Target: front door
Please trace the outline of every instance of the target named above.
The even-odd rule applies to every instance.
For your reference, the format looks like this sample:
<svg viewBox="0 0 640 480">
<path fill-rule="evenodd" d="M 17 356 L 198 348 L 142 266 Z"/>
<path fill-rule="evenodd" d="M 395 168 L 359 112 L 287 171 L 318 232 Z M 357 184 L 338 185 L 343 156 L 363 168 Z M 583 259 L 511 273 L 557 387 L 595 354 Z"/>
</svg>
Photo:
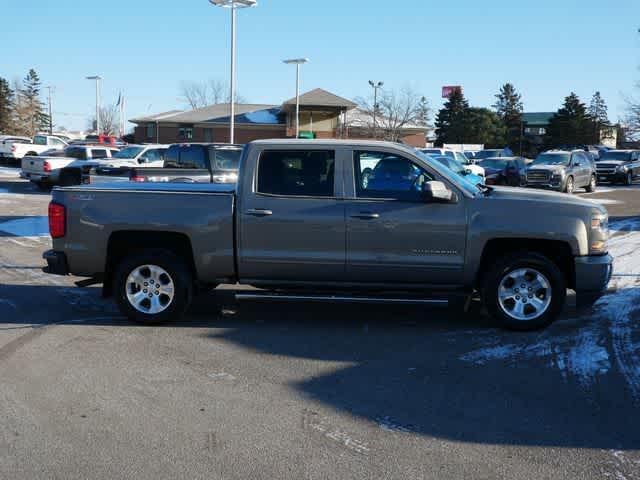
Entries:
<svg viewBox="0 0 640 480">
<path fill-rule="evenodd" d="M 238 266 L 240 277 L 245 280 L 292 281 L 298 282 L 339 281 L 343 278 L 345 269 L 345 242 L 344 201 L 336 197 L 335 166 L 335 151 L 327 149 L 289 150 L 264 150 L 255 162 L 256 177 L 250 185 L 247 181 L 239 209 L 240 230 Z"/>
<path fill-rule="evenodd" d="M 436 179 L 434 175 L 410 159 L 395 154 L 382 151 L 354 151 L 353 160 L 355 187 L 355 197 L 347 201 L 346 213 L 347 229 L 347 276 L 351 282 L 392 284 L 397 287 L 406 284 L 460 285 L 463 280 L 466 234 L 466 221 L 465 200 L 460 194 L 456 203 L 425 203 L 422 199 L 421 190 L 423 182 Z M 365 178 L 362 173 L 368 168 L 372 170 Z"/>
</svg>

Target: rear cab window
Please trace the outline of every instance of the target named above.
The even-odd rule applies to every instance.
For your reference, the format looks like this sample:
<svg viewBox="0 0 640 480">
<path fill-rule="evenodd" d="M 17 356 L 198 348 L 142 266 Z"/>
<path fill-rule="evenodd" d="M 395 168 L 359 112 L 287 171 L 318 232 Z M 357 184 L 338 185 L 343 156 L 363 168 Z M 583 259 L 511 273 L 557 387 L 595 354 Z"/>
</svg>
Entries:
<svg viewBox="0 0 640 480">
<path fill-rule="evenodd" d="M 199 145 L 183 145 L 181 146 L 173 146 L 168 149 L 165 156 L 165 168 L 186 169 L 208 169 L 207 152 L 206 147 Z"/>
<path fill-rule="evenodd" d="M 280 196 L 335 197 L 334 187 L 335 171 L 335 150 L 267 150 L 262 153 L 258 161 L 257 178 L 257 193 Z"/>
</svg>

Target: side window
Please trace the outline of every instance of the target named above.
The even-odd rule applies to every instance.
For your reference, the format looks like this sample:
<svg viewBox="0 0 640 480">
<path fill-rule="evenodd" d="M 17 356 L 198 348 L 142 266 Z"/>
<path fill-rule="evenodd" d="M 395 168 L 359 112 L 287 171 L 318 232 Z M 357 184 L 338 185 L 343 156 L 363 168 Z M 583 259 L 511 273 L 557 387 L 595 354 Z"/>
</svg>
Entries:
<svg viewBox="0 0 640 480">
<path fill-rule="evenodd" d="M 103 149 L 92 149 L 91 154 L 92 152 L 92 158 L 96 159 L 105 158 L 107 157 L 107 150 Z"/>
<path fill-rule="evenodd" d="M 261 154 L 258 166 L 258 193 L 288 196 L 303 196 L 330 197 L 334 196 L 335 156 L 335 151 L 314 150 L 298 151 L 266 151 Z"/>
<path fill-rule="evenodd" d="M 83 148 L 68 148 L 65 152 L 65 156 L 72 158 L 79 159 L 83 160 L 87 158 L 86 155 L 86 150 Z"/>
<path fill-rule="evenodd" d="M 356 184 L 356 197 L 371 198 L 382 198 L 406 201 L 421 201 L 421 194 L 422 186 L 426 181 L 433 180 L 432 176 L 414 163 L 406 158 L 390 153 L 370 151 L 355 151 L 354 156 L 354 168 Z"/>
<path fill-rule="evenodd" d="M 139 159 L 139 163 L 153 162 L 157 161 L 162 160 L 159 150 L 151 149 L 143 153 Z"/>
<path fill-rule="evenodd" d="M 181 149 L 179 156 L 179 162 L 178 168 L 191 169 L 207 169 L 207 166 L 205 156 L 205 149 L 199 146 L 190 146 L 185 148 Z"/>
<path fill-rule="evenodd" d="M 166 152 L 164 158 L 165 158 L 165 162 L 164 166 L 167 168 L 179 168 L 178 158 L 180 147 L 176 146 L 171 146 Z"/>
</svg>

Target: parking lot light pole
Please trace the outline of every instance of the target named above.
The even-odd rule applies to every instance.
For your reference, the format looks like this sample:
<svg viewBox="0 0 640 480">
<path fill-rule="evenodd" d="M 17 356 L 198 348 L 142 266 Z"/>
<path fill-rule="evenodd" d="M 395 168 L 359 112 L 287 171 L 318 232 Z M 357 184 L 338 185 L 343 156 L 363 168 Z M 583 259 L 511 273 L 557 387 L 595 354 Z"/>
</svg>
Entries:
<svg viewBox="0 0 640 480">
<path fill-rule="evenodd" d="M 374 93 L 373 116 L 373 122 L 374 138 L 377 138 L 377 132 L 376 115 L 378 106 L 377 105 L 377 97 L 378 89 L 382 88 L 385 83 L 381 81 L 375 82 L 369 79 L 369 85 L 374 89 Z"/>
<path fill-rule="evenodd" d="M 216 6 L 223 7 L 231 9 L 231 48 L 230 97 L 229 101 L 230 105 L 230 143 L 234 144 L 235 138 L 235 118 L 236 62 L 236 10 L 239 8 L 245 8 L 257 6 L 257 0 L 209 0 L 210 3 Z"/>
<path fill-rule="evenodd" d="M 96 134 L 100 136 L 100 108 L 99 83 L 102 77 L 97 75 L 93 76 L 89 76 L 85 79 L 91 80 L 95 80 L 96 88 Z"/>
<path fill-rule="evenodd" d="M 299 112 L 300 80 L 300 65 L 310 62 L 308 58 L 298 58 L 296 59 L 290 59 L 282 61 L 286 64 L 292 64 L 296 65 L 296 138 L 299 138 Z"/>
</svg>

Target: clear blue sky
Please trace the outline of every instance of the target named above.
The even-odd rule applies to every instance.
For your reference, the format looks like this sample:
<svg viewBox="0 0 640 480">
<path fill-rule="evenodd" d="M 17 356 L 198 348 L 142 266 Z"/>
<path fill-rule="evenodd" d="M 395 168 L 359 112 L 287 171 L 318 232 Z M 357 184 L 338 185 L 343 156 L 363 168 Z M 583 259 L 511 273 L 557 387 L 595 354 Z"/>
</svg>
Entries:
<svg viewBox="0 0 640 480">
<path fill-rule="evenodd" d="M 254 103 L 277 103 L 294 96 L 294 69 L 281 63 L 282 58 L 306 56 L 312 61 L 303 67 L 302 91 L 321 87 L 348 98 L 369 94 L 368 79 L 383 80 L 389 89 L 409 85 L 426 95 L 435 109 L 441 106 L 440 89 L 443 84 L 462 84 L 472 106 L 490 106 L 500 85 L 510 80 L 523 95 L 526 111 L 554 111 L 571 90 L 587 101 L 595 90 L 601 90 L 614 121 L 623 112 L 624 98 L 640 78 L 640 0 L 540 0 L 525 2 L 514 0 L 395 0 L 259 0 L 259 7 L 239 12 L 238 35 L 238 91 Z M 113 0 L 109 2 L 69 0 L 2 0 L 2 15 L 0 76 L 10 79 L 22 77 L 31 66 L 39 72 L 44 85 L 56 86 L 54 111 L 56 123 L 71 129 L 84 129 L 94 108 L 94 85 L 83 77 L 95 73 L 104 76 L 103 101 L 113 103 L 122 89 L 128 98 L 127 117 L 185 107 L 178 94 L 182 80 L 228 79 L 229 11 L 213 7 L 205 0 Z"/>
</svg>

